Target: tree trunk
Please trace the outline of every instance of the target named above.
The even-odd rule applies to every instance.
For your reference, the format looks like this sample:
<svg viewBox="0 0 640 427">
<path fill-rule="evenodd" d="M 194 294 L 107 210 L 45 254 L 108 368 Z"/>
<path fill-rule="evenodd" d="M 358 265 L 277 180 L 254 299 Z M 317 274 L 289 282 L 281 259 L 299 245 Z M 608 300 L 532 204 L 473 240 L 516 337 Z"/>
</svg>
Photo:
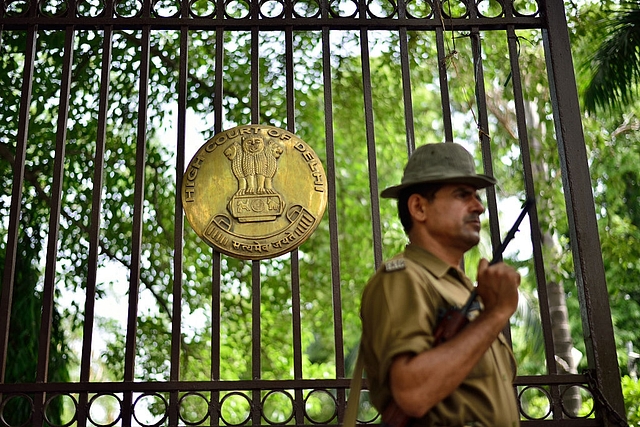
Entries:
<svg viewBox="0 0 640 427">
<path fill-rule="evenodd" d="M 561 281 L 548 280 L 547 285 L 547 290 L 552 337 L 554 346 L 554 356 L 558 373 L 577 373 L 577 366 L 579 361 L 574 361 L 574 348 L 568 316 L 564 287 Z M 544 172 L 550 168 L 541 160 L 547 158 L 543 154 L 542 141 L 535 135 L 530 138 L 532 152 L 532 159 L 539 159 L 532 162 L 532 166 L 534 177 L 534 182 L 542 182 L 549 177 Z M 545 270 L 551 273 L 546 277 L 560 277 L 556 270 L 554 261 L 559 258 L 558 249 L 555 245 L 549 230 L 541 230 L 543 248 L 543 253 L 547 254 L 547 261 L 545 265 Z M 577 386 L 561 389 L 563 408 L 569 416 L 576 416 L 582 404 L 580 390 Z M 544 130 L 541 126 L 538 115 L 531 110 L 536 107 L 527 102 L 527 121 L 530 126 Z M 542 205 L 545 201 L 539 199 L 538 203 Z"/>
<path fill-rule="evenodd" d="M 558 373 L 577 373 L 577 367 L 579 360 L 574 360 L 576 351 L 574 347 L 568 317 L 564 287 L 561 281 L 549 280 L 547 284 L 548 299 L 551 321 L 552 336 L 554 347 L 554 354 Z M 547 156 L 544 151 L 542 142 L 546 137 L 546 124 L 540 120 L 539 107 L 535 102 L 525 102 L 525 112 L 528 129 L 533 130 L 528 134 L 531 154 L 533 181 L 540 187 L 547 185 L 547 181 L 555 180 L 547 186 L 554 186 L 557 178 L 551 177 L 548 171 L 557 169 L 557 165 L 550 165 L 546 163 Z M 547 277 L 561 277 L 555 266 L 555 261 L 560 258 L 559 252 L 549 229 L 541 229 L 542 241 L 542 250 L 545 255 L 545 268 Z M 503 108 L 497 103 L 491 102 L 493 98 L 497 100 L 505 98 L 500 93 L 493 97 L 489 96 L 488 108 L 506 130 L 516 130 L 515 117 L 507 113 L 508 109 Z M 579 387 L 571 387 L 565 390 L 561 390 L 563 406 L 567 414 L 573 416 L 577 414 L 582 404 Z M 537 202 L 538 210 L 545 213 L 546 199 L 540 197 Z M 516 131 L 512 131 L 513 138 L 517 138 Z M 538 193 L 542 188 L 535 188 Z"/>
<path fill-rule="evenodd" d="M 547 283 L 547 288 L 551 321 L 553 342 L 555 349 L 555 357 L 558 373 L 565 373 L 576 374 L 579 360 L 575 360 L 574 353 L 574 348 L 568 318 L 564 288 L 561 283 L 551 281 Z M 579 387 L 573 387 L 561 389 L 563 406 L 566 412 L 573 417 L 577 416 L 582 405 L 582 401 Z"/>
</svg>

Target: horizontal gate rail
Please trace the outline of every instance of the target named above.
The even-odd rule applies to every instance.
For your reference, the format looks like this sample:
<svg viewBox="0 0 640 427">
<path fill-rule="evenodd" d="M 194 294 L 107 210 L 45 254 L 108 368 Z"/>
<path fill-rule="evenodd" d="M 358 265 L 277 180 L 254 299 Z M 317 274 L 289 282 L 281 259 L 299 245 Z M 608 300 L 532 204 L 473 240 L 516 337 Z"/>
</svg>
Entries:
<svg viewBox="0 0 640 427">
<path fill-rule="evenodd" d="M 168 394 L 179 393 L 178 401 L 192 397 L 206 400 L 209 406 L 220 411 L 228 397 L 238 397 L 247 401 L 257 412 L 251 417 L 260 417 L 269 425 L 277 425 L 277 422 L 271 422 L 263 415 L 262 408 L 270 395 L 274 393 L 279 393 L 287 397 L 291 403 L 290 411 L 294 410 L 294 394 L 303 393 L 308 397 L 321 392 L 333 402 L 334 414 L 329 424 L 320 421 L 311 423 L 318 425 L 333 425 L 335 416 L 344 404 L 339 392 L 348 390 L 350 383 L 349 379 L 313 380 L 251 380 L 229 381 L 177 381 L 155 382 L 89 382 L 67 383 L 6 384 L 0 384 L 0 391 L 5 401 L 17 398 L 32 400 L 32 395 L 46 393 L 49 401 L 64 397 L 76 402 L 80 401 L 79 397 L 85 396 L 89 402 L 75 403 L 77 412 L 84 411 L 89 412 L 91 403 L 101 398 L 109 397 L 119 402 L 123 414 L 129 411 L 135 414 L 135 408 L 138 401 L 147 397 L 153 397 L 164 403 L 166 411 L 158 416 L 167 419 L 172 415 L 179 416 L 170 409 Z M 590 392 L 586 377 L 582 375 L 566 375 L 519 376 L 513 384 L 524 390 L 530 389 L 541 390 L 551 386 L 581 387 Z M 587 417 L 573 417 L 561 420 L 526 419 L 521 424 L 531 427 L 542 426 L 594 426 L 601 425 L 597 419 Z M 359 420 L 359 424 L 378 423 L 378 417 L 368 420 Z M 127 403 L 125 397 L 132 396 L 132 401 Z M 551 396 L 546 392 L 547 399 L 551 400 Z M 179 411 L 179 404 L 174 411 Z M 364 390 L 367 385 L 364 379 Z"/>
<path fill-rule="evenodd" d="M 350 379 L 341 379 L 274 380 L 243 380 L 199 381 L 121 382 L 34 383 L 8 384 L 0 384 L 0 393 L 11 393 L 15 392 L 24 393 L 49 392 L 122 392 L 126 391 L 141 392 L 156 391 L 160 392 L 171 391 L 206 391 L 217 390 L 221 391 L 242 390 L 261 390 L 318 389 L 344 389 L 349 387 Z M 514 386 L 571 385 L 587 385 L 587 378 L 583 375 L 559 374 L 558 375 L 520 376 L 514 381 Z"/>
<path fill-rule="evenodd" d="M 262 31 L 282 31 L 291 26 L 296 30 L 318 31 L 328 26 L 333 30 L 357 30 L 363 28 L 363 21 L 358 18 L 300 18 L 289 21 L 274 18 L 254 20 L 250 19 L 238 19 L 210 20 L 186 18 L 182 19 L 172 18 L 126 18 L 126 22 L 122 22 L 124 18 L 5 18 L 0 18 L 0 25 L 4 25 L 4 30 L 25 30 L 31 25 L 36 25 L 43 30 L 60 29 L 60 27 L 72 26 L 78 30 L 94 30 L 98 27 L 112 26 L 114 30 L 141 30 L 147 26 L 154 30 L 179 30 L 186 25 L 191 30 L 214 30 L 222 28 L 226 30 L 249 30 L 257 26 Z M 475 27 L 484 30 L 503 30 L 509 27 L 517 29 L 533 29 L 540 28 L 542 20 L 537 18 L 485 19 L 447 19 L 446 24 L 446 29 L 456 31 L 469 31 Z M 364 23 L 367 30 L 398 30 L 402 28 L 417 31 L 433 31 L 443 26 L 441 22 L 434 19 L 408 19 L 403 19 L 383 21 L 376 19 L 367 19 Z"/>
</svg>

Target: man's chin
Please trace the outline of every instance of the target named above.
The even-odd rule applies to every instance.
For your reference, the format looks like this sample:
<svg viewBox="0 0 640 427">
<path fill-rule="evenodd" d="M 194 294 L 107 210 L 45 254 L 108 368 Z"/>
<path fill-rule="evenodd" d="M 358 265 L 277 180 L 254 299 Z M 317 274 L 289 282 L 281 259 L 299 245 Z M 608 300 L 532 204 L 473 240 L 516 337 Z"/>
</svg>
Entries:
<svg viewBox="0 0 640 427">
<path fill-rule="evenodd" d="M 469 250 L 470 249 L 478 245 L 480 241 L 480 236 L 479 232 L 477 233 L 468 235 L 465 241 L 469 246 Z"/>
</svg>

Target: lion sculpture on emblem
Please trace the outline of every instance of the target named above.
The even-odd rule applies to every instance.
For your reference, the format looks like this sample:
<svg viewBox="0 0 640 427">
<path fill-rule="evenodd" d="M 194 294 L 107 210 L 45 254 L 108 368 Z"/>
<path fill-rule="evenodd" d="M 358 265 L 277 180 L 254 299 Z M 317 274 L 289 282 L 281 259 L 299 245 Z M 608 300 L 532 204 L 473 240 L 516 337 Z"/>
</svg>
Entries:
<svg viewBox="0 0 640 427">
<path fill-rule="evenodd" d="M 281 197 L 273 187 L 273 179 L 277 171 L 277 162 L 285 150 L 278 142 L 271 140 L 265 141 L 263 137 L 257 135 L 243 138 L 240 144 L 235 142 L 225 149 L 224 153 L 231 163 L 231 169 L 238 182 L 238 188 L 230 203 L 229 211 L 241 222 L 258 221 L 272 219 L 281 214 L 284 206 Z"/>
<path fill-rule="evenodd" d="M 261 136 L 251 136 L 253 137 L 242 138 L 242 144 L 234 143 L 227 148 L 224 152 L 225 156 L 230 160 L 232 171 L 238 182 L 238 189 L 235 195 L 254 194 L 273 194 L 277 192 L 272 187 L 273 178 L 277 170 L 277 161 L 283 153 L 284 149 L 279 143 L 272 141 L 265 142 Z"/>
</svg>

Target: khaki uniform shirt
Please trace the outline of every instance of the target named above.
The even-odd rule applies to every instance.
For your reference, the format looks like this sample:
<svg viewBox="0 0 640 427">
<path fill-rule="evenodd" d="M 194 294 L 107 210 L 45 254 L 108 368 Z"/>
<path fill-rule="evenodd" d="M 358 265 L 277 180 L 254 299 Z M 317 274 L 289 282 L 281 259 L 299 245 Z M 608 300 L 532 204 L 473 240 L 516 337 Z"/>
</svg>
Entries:
<svg viewBox="0 0 640 427">
<path fill-rule="evenodd" d="M 369 281 L 363 293 L 361 312 L 363 329 L 361 350 L 367 375 L 372 403 L 381 413 L 391 400 L 388 372 L 394 357 L 403 353 L 419 354 L 431 348 L 439 310 L 455 305 L 462 308 L 474 286 L 460 270 L 453 268 L 430 253 L 414 245 L 408 245 L 404 253 L 386 262 Z M 512 383 L 515 376 L 515 360 L 506 339 L 501 334 L 487 351 L 460 386 L 450 395 L 431 409 L 423 418 L 414 421 L 413 426 L 462 426 L 511 427 L 519 425 L 519 414 Z"/>
</svg>

